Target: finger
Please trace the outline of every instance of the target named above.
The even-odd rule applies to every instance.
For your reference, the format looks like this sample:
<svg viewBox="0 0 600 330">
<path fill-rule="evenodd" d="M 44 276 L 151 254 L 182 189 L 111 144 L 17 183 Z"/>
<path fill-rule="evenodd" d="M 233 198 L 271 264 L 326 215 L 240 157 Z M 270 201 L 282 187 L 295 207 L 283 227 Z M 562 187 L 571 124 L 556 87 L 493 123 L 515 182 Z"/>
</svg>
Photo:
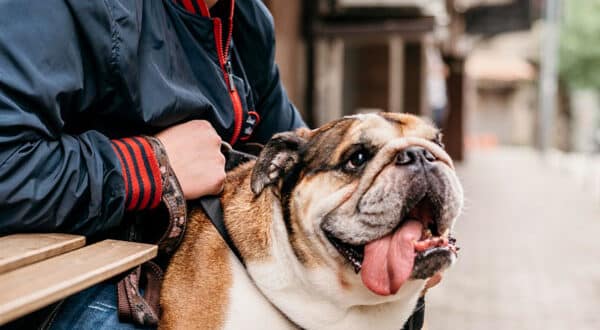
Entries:
<svg viewBox="0 0 600 330">
<path fill-rule="evenodd" d="M 225 187 L 225 183 L 223 182 L 221 185 L 220 189 L 218 190 L 217 195 L 219 195 L 223 193 Z"/>
</svg>

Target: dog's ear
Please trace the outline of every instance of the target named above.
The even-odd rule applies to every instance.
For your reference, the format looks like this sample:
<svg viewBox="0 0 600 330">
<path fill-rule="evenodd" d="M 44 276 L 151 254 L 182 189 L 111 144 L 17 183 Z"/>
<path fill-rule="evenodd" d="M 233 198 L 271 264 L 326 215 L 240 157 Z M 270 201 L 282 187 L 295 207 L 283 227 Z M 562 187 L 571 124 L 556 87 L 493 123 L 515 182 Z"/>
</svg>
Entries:
<svg viewBox="0 0 600 330">
<path fill-rule="evenodd" d="M 300 160 L 300 154 L 307 140 L 296 132 L 287 132 L 276 134 L 265 146 L 258 158 L 252 172 L 251 181 L 251 188 L 254 194 L 258 195 L 262 192 L 264 188 L 270 185 L 277 184 L 283 176 L 291 170 Z"/>
</svg>

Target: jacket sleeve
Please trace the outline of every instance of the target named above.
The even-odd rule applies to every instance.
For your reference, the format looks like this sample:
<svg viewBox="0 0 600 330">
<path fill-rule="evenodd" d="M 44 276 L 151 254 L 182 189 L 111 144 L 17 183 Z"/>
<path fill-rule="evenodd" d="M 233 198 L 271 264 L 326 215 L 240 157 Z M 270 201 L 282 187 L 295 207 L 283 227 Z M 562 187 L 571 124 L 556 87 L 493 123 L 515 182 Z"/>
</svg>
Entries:
<svg viewBox="0 0 600 330">
<path fill-rule="evenodd" d="M 47 231 L 70 232 L 88 235 L 102 232 L 118 225 L 126 207 L 128 194 L 124 172 L 114 144 L 105 136 L 96 131 L 89 131 L 79 134 L 67 134 L 65 128 L 71 118 L 89 105 L 97 89 L 96 82 L 84 73 L 102 69 L 94 63 L 93 56 L 83 53 L 84 42 L 80 40 L 68 5 L 59 1 L 36 2 L 24 1 L 0 1 L 0 92 L 0 235 L 16 232 Z"/>
<path fill-rule="evenodd" d="M 251 140 L 262 144 L 268 141 L 273 134 L 306 126 L 295 106 L 291 103 L 280 79 L 278 68 L 275 62 L 275 35 L 273 19 L 268 10 L 261 1 L 257 0 L 237 1 L 234 26 L 234 43 L 239 50 L 241 59 L 256 95 L 256 110 L 261 118 Z"/>
<path fill-rule="evenodd" d="M 264 144 L 276 133 L 287 131 L 306 126 L 295 106 L 290 101 L 280 79 L 277 65 L 273 61 L 267 75 L 268 81 L 263 94 L 256 104 L 257 111 L 261 116 L 261 120 L 252 139 L 257 142 Z"/>
</svg>

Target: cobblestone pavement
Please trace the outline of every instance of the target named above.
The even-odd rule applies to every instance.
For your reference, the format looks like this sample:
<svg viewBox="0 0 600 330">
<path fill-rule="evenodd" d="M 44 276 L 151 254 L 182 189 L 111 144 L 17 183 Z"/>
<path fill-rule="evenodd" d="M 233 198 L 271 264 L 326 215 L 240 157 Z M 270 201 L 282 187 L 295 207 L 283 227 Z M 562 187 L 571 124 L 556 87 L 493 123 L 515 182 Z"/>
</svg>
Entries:
<svg viewBox="0 0 600 330">
<path fill-rule="evenodd" d="M 535 153 L 527 149 L 501 148 L 489 151 L 479 151 L 469 155 L 468 160 L 458 167 L 467 200 L 464 214 L 456 225 L 455 232 L 461 250 L 457 264 L 447 272 L 443 282 L 428 293 L 427 330 L 452 329 L 567 330 L 571 329 L 584 330 L 600 329 L 600 203 L 560 169 L 550 167 Z"/>
</svg>

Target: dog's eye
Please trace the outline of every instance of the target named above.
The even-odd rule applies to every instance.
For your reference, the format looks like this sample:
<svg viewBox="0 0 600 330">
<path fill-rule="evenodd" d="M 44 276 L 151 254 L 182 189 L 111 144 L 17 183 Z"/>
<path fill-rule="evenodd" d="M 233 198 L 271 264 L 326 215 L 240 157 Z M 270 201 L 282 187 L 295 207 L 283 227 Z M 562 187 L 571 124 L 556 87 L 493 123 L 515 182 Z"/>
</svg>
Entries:
<svg viewBox="0 0 600 330">
<path fill-rule="evenodd" d="M 345 165 L 345 169 L 348 170 L 355 170 L 362 167 L 368 160 L 368 153 L 364 150 L 360 150 L 353 153 Z"/>
</svg>

